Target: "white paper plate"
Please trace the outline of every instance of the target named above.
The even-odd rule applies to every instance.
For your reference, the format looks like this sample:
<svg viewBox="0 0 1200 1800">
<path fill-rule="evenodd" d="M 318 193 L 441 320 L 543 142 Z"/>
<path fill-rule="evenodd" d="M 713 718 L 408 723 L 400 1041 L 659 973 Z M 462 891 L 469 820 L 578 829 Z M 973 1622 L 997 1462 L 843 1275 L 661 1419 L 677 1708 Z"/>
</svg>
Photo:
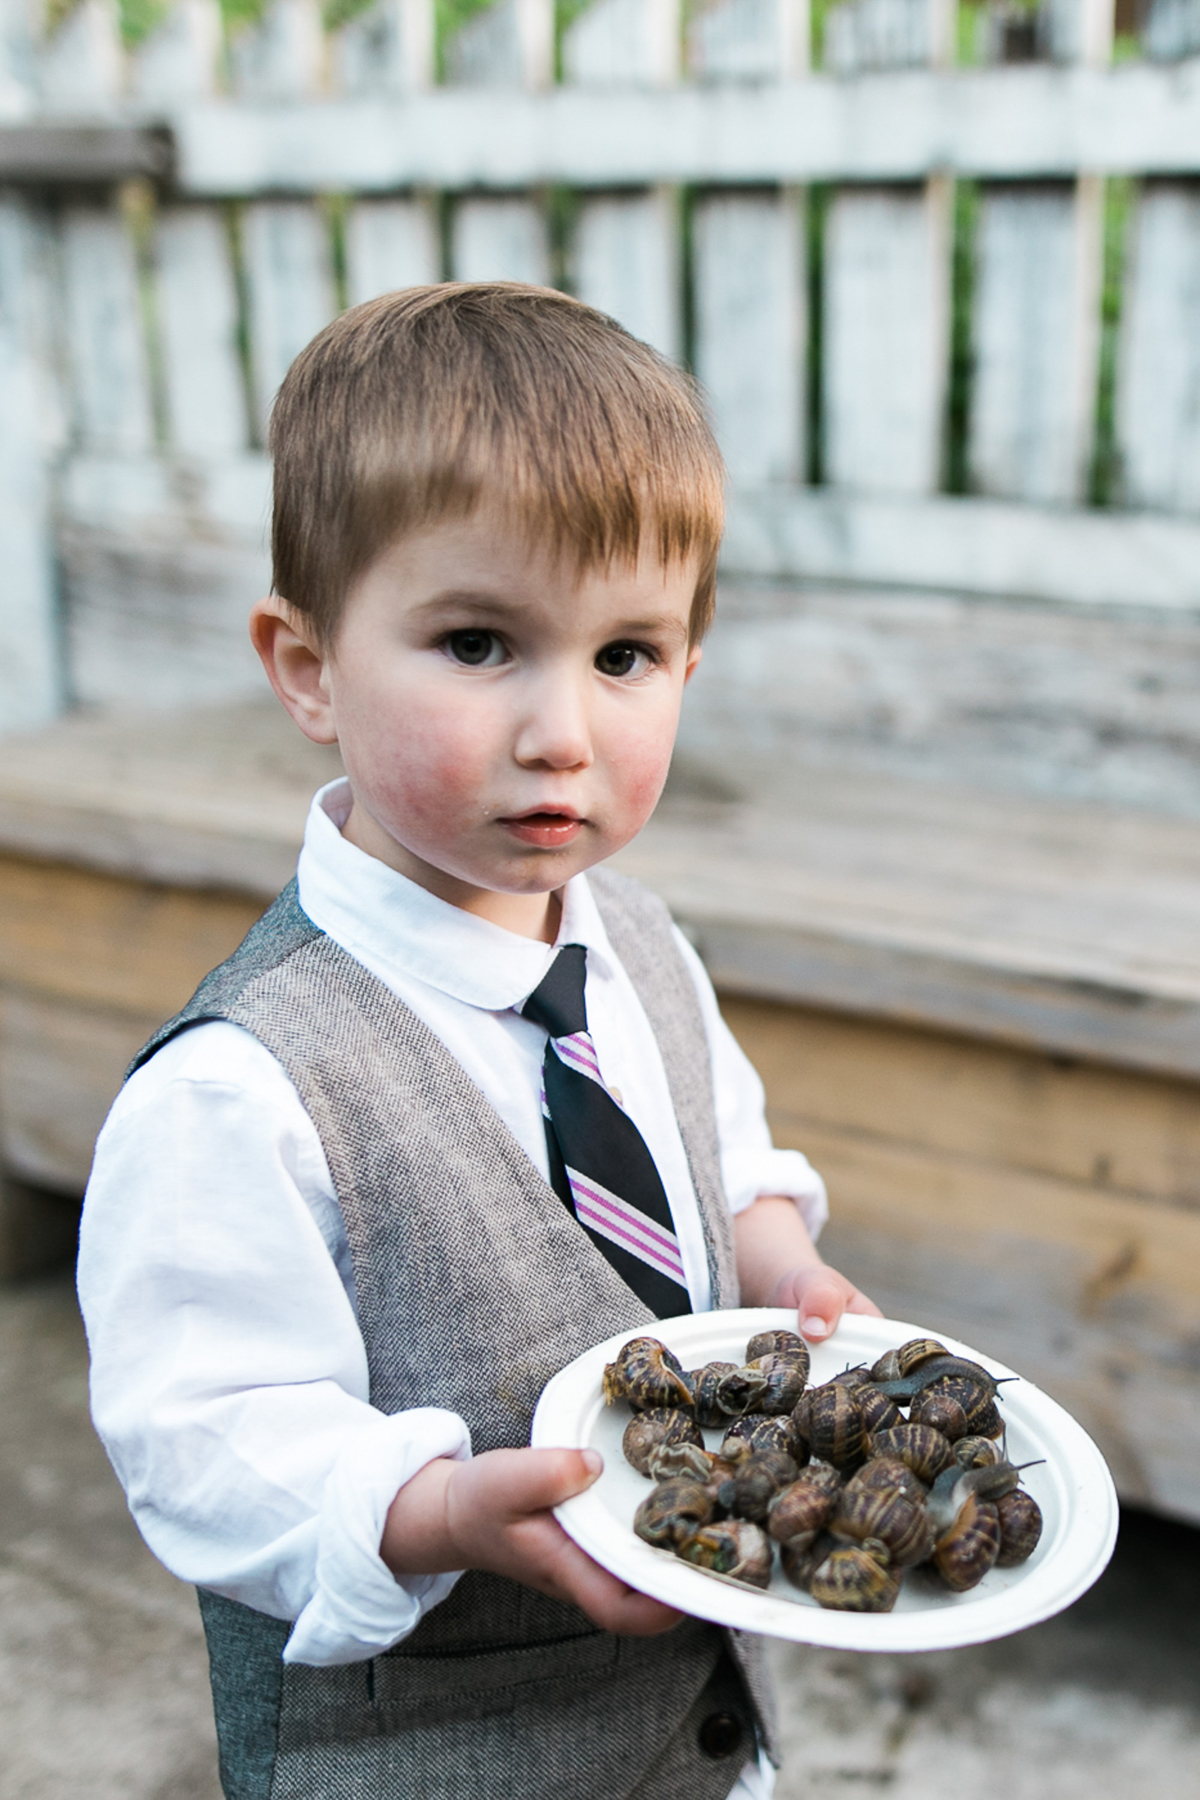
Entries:
<svg viewBox="0 0 1200 1800">
<path fill-rule="evenodd" d="M 634 1511 L 651 1487 L 622 1456 L 621 1438 L 630 1415 L 626 1405 L 605 1406 L 600 1390 L 603 1369 L 627 1339 L 651 1330 L 691 1369 L 713 1360 L 742 1361 L 749 1336 L 772 1327 L 795 1329 L 794 1310 L 742 1310 L 683 1316 L 619 1335 L 585 1353 L 546 1384 L 534 1417 L 531 1440 L 534 1447 L 595 1447 L 604 1456 L 604 1473 L 589 1491 L 556 1509 L 564 1529 L 589 1555 L 629 1585 L 687 1613 L 733 1628 L 818 1645 L 862 1651 L 927 1651 L 984 1642 L 1027 1628 L 1065 1609 L 1096 1581 L 1112 1554 L 1118 1522 L 1117 1500 L 1106 1464 L 1087 1434 L 1059 1405 L 1023 1379 L 1003 1387 L 1001 1404 L 1012 1462 L 1045 1461 L 1022 1477 L 1044 1516 L 1044 1532 L 1036 1553 L 1020 1568 L 992 1571 L 976 1589 L 961 1595 L 942 1593 L 908 1575 L 892 1613 L 867 1615 L 826 1611 L 789 1584 L 777 1565 L 771 1588 L 761 1594 L 719 1581 L 640 1541 L 630 1528 Z M 912 1324 L 847 1315 L 832 1338 L 812 1351 L 811 1381 L 818 1385 L 848 1366 L 873 1361 L 885 1350 L 928 1332 Z M 1014 1371 L 938 1333 L 949 1350 L 981 1362 L 999 1377 Z M 705 1438 L 715 1448 L 722 1434 L 712 1431 Z"/>
</svg>

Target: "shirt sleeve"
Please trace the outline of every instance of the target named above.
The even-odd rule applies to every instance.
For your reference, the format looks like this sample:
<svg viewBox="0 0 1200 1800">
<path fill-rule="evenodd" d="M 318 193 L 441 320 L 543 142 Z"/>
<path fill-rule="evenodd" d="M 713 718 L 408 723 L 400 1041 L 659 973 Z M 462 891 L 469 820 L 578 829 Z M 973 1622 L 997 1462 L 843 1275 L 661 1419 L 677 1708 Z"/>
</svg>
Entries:
<svg viewBox="0 0 1200 1800">
<path fill-rule="evenodd" d="M 396 1580 L 378 1554 L 387 1509 L 399 1488 L 435 1456 L 470 1457 L 469 1429 L 456 1413 L 429 1407 L 387 1416 L 371 1407 L 365 1347 L 358 1327 L 344 1226 L 318 1136 L 283 1068 L 251 1035 L 227 1023 L 199 1026 L 164 1047 L 126 1084 L 99 1139 L 81 1225 L 79 1292 L 90 1345 L 92 1415 L 144 1539 L 172 1574 L 294 1624 L 284 1660 L 327 1666 L 365 1659 L 400 1642 L 455 1584 L 457 1573 Z"/>
<path fill-rule="evenodd" d="M 695 949 L 676 927 L 676 941 L 694 983 L 703 1018 L 712 1064 L 723 1183 L 731 1210 L 736 1216 L 765 1194 L 793 1198 L 815 1243 L 828 1218 L 826 1183 L 800 1151 L 774 1147 L 765 1116 L 765 1097 L 761 1080 L 721 1016 L 713 987 Z"/>
</svg>

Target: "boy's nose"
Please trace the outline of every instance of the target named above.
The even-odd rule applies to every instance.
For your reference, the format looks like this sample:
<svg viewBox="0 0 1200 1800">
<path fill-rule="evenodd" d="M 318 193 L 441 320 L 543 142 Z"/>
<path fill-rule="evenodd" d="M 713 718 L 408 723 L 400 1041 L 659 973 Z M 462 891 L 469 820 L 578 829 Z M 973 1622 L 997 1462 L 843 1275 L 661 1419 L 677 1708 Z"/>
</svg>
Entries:
<svg viewBox="0 0 1200 1800">
<path fill-rule="evenodd" d="M 582 696 L 568 684 L 547 683 L 530 699 L 529 708 L 518 728 L 514 750 L 517 761 L 524 767 L 540 766 L 563 770 L 589 766 L 593 760 L 590 726 Z"/>
</svg>

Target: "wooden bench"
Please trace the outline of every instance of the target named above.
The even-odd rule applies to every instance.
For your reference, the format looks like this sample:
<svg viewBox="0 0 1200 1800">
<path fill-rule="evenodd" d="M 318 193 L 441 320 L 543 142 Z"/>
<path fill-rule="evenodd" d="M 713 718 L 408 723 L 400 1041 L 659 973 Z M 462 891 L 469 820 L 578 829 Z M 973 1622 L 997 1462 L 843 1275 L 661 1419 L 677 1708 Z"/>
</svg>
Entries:
<svg viewBox="0 0 1200 1800">
<path fill-rule="evenodd" d="M 992 797 L 915 782 L 789 766 L 786 779 L 732 802 L 706 772 L 681 762 L 655 821 L 619 862 L 663 894 L 706 958 L 734 1029 L 764 1076 L 777 1140 L 804 1148 L 829 1179 L 834 1213 L 825 1248 L 891 1314 L 959 1335 L 1019 1367 L 1075 1410 L 1104 1447 L 1125 1497 L 1200 1520 L 1200 854 L 1200 824 L 1146 813 Z M 11 1180 L 78 1196 L 96 1132 L 132 1051 L 232 946 L 291 873 L 310 792 L 338 769 L 335 754 L 307 744 L 270 702 L 147 719 L 72 718 L 5 745 L 0 783 L 0 1151 Z"/>
</svg>

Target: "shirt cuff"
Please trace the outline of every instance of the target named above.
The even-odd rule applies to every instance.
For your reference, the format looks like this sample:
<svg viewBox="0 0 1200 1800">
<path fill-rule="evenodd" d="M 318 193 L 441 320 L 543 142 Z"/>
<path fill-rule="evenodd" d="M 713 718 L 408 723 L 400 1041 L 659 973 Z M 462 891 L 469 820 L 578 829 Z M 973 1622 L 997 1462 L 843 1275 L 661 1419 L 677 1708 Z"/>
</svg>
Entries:
<svg viewBox="0 0 1200 1800">
<path fill-rule="evenodd" d="M 781 1196 L 793 1199 L 814 1243 L 827 1221 L 829 1212 L 825 1182 L 800 1151 L 772 1147 L 743 1153 L 738 1156 L 736 1172 L 726 1172 L 726 1188 L 731 1212 L 736 1216 L 763 1196 Z"/>
<path fill-rule="evenodd" d="M 326 1482 L 318 1528 L 315 1594 L 298 1616 L 283 1654 L 284 1662 L 327 1667 L 365 1660 L 394 1646 L 414 1630 L 423 1615 L 448 1595 L 462 1572 L 395 1577 L 378 1554 L 387 1513 L 399 1489 L 437 1456 L 467 1461 L 472 1452 L 468 1427 L 458 1415 L 443 1409 L 421 1408 L 390 1415 L 378 1414 L 341 1452 Z"/>
</svg>

